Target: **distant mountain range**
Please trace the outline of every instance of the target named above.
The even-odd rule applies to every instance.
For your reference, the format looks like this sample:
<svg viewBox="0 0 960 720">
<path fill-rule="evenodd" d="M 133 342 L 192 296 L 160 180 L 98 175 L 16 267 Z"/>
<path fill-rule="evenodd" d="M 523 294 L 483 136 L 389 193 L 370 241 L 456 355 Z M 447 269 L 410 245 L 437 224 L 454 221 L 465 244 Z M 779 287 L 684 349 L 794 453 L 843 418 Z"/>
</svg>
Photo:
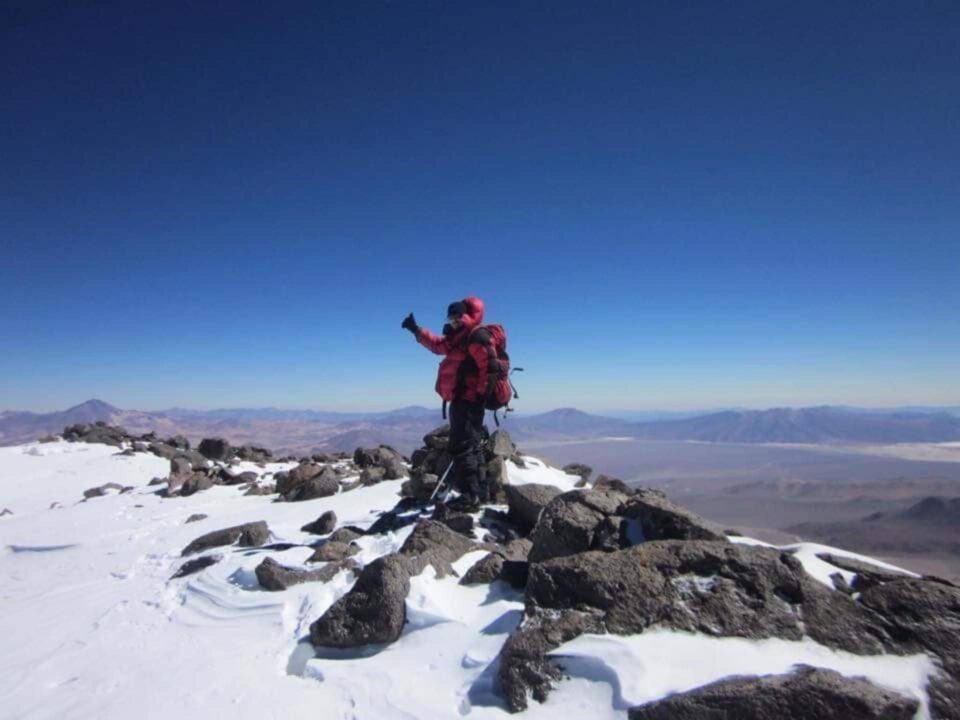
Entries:
<svg viewBox="0 0 960 720">
<path fill-rule="evenodd" d="M 591 414 L 569 407 L 534 415 L 511 414 L 504 424 L 518 441 L 596 440 L 613 437 L 668 441 L 687 440 L 728 443 L 876 443 L 960 441 L 960 417 L 942 409 L 875 411 L 826 406 L 800 409 L 730 410 L 686 418 L 640 422 Z M 45 434 L 60 432 L 68 424 L 100 421 L 120 425 L 132 432 L 156 431 L 161 437 L 181 433 L 195 442 L 205 436 L 222 436 L 234 442 L 264 444 L 280 452 L 333 451 L 385 443 L 407 452 L 419 446 L 422 435 L 443 422 L 437 409 L 412 406 L 384 412 L 356 413 L 258 408 L 199 410 L 176 408 L 154 412 L 123 410 L 95 398 L 64 411 L 44 414 L 9 411 L 0 413 L 0 446 L 28 442 Z"/>
</svg>

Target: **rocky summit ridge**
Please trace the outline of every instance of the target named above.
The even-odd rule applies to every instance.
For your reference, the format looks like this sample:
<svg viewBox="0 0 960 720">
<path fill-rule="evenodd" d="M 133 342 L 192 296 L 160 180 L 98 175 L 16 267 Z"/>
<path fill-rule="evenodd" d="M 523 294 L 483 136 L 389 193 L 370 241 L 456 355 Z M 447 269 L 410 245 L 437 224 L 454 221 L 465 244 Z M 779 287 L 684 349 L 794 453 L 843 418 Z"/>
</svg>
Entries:
<svg viewBox="0 0 960 720">
<path fill-rule="evenodd" d="M 580 637 L 635 638 L 666 631 L 689 636 L 750 641 L 810 642 L 848 658 L 921 659 L 930 672 L 919 697 L 852 674 L 798 664 L 781 673 L 728 677 L 620 710 L 635 719 L 684 718 L 960 718 L 960 588 L 942 579 L 911 575 L 836 552 L 811 559 L 795 549 L 772 547 L 728 535 L 654 489 L 630 487 L 577 464 L 558 471 L 518 451 L 507 432 L 491 434 L 484 450 L 495 499 L 476 513 L 428 503 L 448 460 L 446 426 L 425 435 L 422 447 L 408 457 L 387 446 L 357 448 L 354 453 L 277 458 L 257 446 L 233 447 L 223 439 L 207 438 L 195 449 L 182 437 L 133 436 L 115 425 L 81 423 L 68 426 L 56 441 L 108 444 L 123 456 L 150 454 L 169 462 L 169 473 L 150 482 L 151 491 L 168 504 L 203 493 L 235 491 L 258 502 L 307 504 L 318 512 L 298 530 L 273 527 L 261 519 L 208 530 L 176 550 L 167 585 L 176 589 L 240 555 L 258 558 L 249 589 L 277 593 L 336 584 L 342 589 L 304 619 L 299 648 L 310 647 L 306 662 L 361 662 L 426 626 L 423 614 L 412 614 L 411 595 L 427 578 L 465 588 L 490 587 L 488 602 L 503 592 L 523 603 L 500 631 L 503 643 L 482 672 L 500 709 L 519 714 L 547 701 L 569 676 L 563 650 Z M 390 489 L 393 506 L 372 508 L 369 522 L 343 522 L 324 502 L 351 492 L 356 499 L 378 487 Z M 136 490 L 116 483 L 88 489 L 82 502 L 97 503 L 106 495 Z M 206 516 L 191 515 L 187 522 L 210 522 Z M 563 478 L 561 486 L 543 480 Z"/>
</svg>

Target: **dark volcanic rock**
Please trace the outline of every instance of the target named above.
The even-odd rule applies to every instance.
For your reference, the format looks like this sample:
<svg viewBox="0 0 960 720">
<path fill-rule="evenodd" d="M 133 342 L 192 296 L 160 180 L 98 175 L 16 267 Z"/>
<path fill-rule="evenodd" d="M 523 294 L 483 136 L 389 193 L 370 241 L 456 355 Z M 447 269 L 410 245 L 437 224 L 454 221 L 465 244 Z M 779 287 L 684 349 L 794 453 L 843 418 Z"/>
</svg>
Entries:
<svg viewBox="0 0 960 720">
<path fill-rule="evenodd" d="M 702 519 L 669 501 L 661 492 L 647 489 L 633 490 L 616 480 L 602 479 L 592 489 L 576 490 L 560 494 L 545 507 L 531 535 L 533 542 L 530 558 L 532 562 L 593 550 L 614 550 L 630 546 L 643 541 L 669 539 L 726 541 L 725 536 L 710 529 Z"/>
<path fill-rule="evenodd" d="M 204 556 L 190 560 L 182 564 L 175 574 L 170 579 L 174 579 L 190 575 L 200 571 L 220 561 L 223 557 L 219 555 L 213 555 L 209 556 Z"/>
<path fill-rule="evenodd" d="M 327 540 L 329 542 L 334 542 L 349 543 L 363 536 L 363 531 L 358 528 L 347 527 L 343 527 L 334 531 Z"/>
<path fill-rule="evenodd" d="M 348 648 L 374 643 L 387 643 L 395 641 L 400 635 L 405 621 L 405 600 L 410 588 L 410 578 L 407 559 L 396 554 L 389 554 L 374 561 L 365 567 L 351 590 L 337 601 L 317 620 L 310 626 L 310 641 L 316 646 Z"/>
<path fill-rule="evenodd" d="M 499 504 L 507 503 L 506 487 L 509 485 L 509 480 L 506 463 L 504 458 L 499 456 L 495 456 L 486 463 L 486 476 L 489 489 L 491 502 Z"/>
<path fill-rule="evenodd" d="M 306 562 L 310 563 L 317 562 L 338 562 L 354 555 L 358 553 L 360 549 L 357 545 L 338 542 L 332 542 L 328 541 L 317 547 L 312 556 L 308 558 Z"/>
<path fill-rule="evenodd" d="M 239 485 L 253 483 L 257 481 L 259 476 L 256 472 L 251 471 L 247 471 L 236 474 L 234 474 L 225 468 L 220 468 L 218 474 L 220 480 L 222 484 L 230 486 L 235 485 Z"/>
<path fill-rule="evenodd" d="M 291 502 L 309 500 L 337 494 L 340 488 L 338 476 L 334 470 L 328 466 L 306 465 L 301 465 L 285 474 L 281 472 L 276 475 L 277 481 L 277 490 L 284 499 Z"/>
<path fill-rule="evenodd" d="M 593 472 L 593 468 L 581 463 L 571 463 L 562 468 L 565 473 L 578 476 L 584 481 L 588 481 Z"/>
<path fill-rule="evenodd" d="M 200 471 L 193 473 L 183 481 L 179 492 L 181 496 L 189 496 L 198 492 L 209 489 L 218 483 L 219 478 L 215 478 L 205 472 Z"/>
<path fill-rule="evenodd" d="M 327 582 L 342 570 L 345 566 L 334 564 L 314 570 L 308 570 L 284 566 L 267 556 L 255 570 L 256 576 L 260 584 L 264 589 L 272 591 L 282 591 L 293 585 L 309 582 Z"/>
<path fill-rule="evenodd" d="M 504 430 L 497 430 L 491 434 L 488 443 L 488 451 L 497 457 L 508 458 L 515 454 L 517 449 L 508 432 Z"/>
<path fill-rule="evenodd" d="M 403 460 L 403 456 L 396 450 L 386 445 L 382 445 L 374 449 L 357 448 L 353 456 L 354 462 L 360 469 L 380 468 L 383 472 L 382 478 L 376 478 L 380 473 L 369 474 L 369 480 L 364 484 L 373 484 L 381 479 L 386 480 L 399 479 L 407 475 Z"/>
<path fill-rule="evenodd" d="M 439 522 L 431 520 L 421 520 L 399 550 L 399 554 L 410 559 L 410 574 L 417 575 L 428 565 L 433 565 L 438 577 L 443 577 L 454 572 L 450 564 L 466 553 L 479 548 L 475 543 Z"/>
<path fill-rule="evenodd" d="M 841 569 L 856 573 L 850 591 L 862 591 L 884 582 L 911 577 L 907 573 L 897 572 L 852 558 L 847 558 L 827 553 L 821 553 L 816 556 L 822 560 Z"/>
<path fill-rule="evenodd" d="M 587 552 L 530 564 L 526 598 L 526 619 L 518 633 L 539 636 L 515 642 L 524 648 L 549 646 L 557 632 L 554 625 L 571 612 L 588 612 L 603 633 L 634 634 L 655 626 L 727 637 L 800 639 L 806 635 L 826 646 L 866 655 L 896 650 L 891 624 L 848 596 L 829 589 L 810 577 L 791 554 L 774 549 L 718 541 L 653 541 L 614 552 Z M 555 673 L 526 652 L 514 657 L 508 651 L 509 641 L 502 655 L 500 676 L 508 698 L 523 698 L 528 689 L 544 696 Z M 527 677 L 534 679 L 522 689 L 512 686 Z"/>
<path fill-rule="evenodd" d="M 741 720 L 829 720 L 844 718 L 863 720 L 911 720 L 918 709 L 918 701 L 878 687 L 861 678 L 847 678 L 835 671 L 801 666 L 796 672 L 786 675 L 726 679 L 632 709 L 628 716 L 630 720 L 701 720 L 731 718 Z"/>
<path fill-rule="evenodd" d="M 190 450 L 190 445 L 189 441 L 184 435 L 176 435 L 164 441 L 166 444 L 174 448 L 184 450 Z"/>
<path fill-rule="evenodd" d="M 235 451 L 228 441 L 222 438 L 204 438 L 200 443 L 197 450 L 205 457 L 212 460 L 223 461 L 229 461 L 234 455 Z"/>
<path fill-rule="evenodd" d="M 866 589 L 860 596 L 860 602 L 892 624 L 900 648 L 907 651 L 925 651 L 939 657 L 945 671 L 931 680 L 928 689 L 934 717 L 960 719 L 960 588 L 940 582 L 911 578 L 896 580 Z"/>
<path fill-rule="evenodd" d="M 508 485 L 504 488 L 509 509 L 508 516 L 511 521 L 519 525 L 532 528 L 536 524 L 542 510 L 555 498 L 562 493 L 559 489 L 553 485 L 531 483 L 520 485 Z"/>
<path fill-rule="evenodd" d="M 117 483 L 110 482 L 97 487 L 88 489 L 83 492 L 84 499 L 89 499 L 106 495 L 108 490 L 117 490 L 121 493 L 130 491 L 133 488 L 128 486 L 123 486 Z"/>
<path fill-rule="evenodd" d="M 335 529 L 337 522 L 337 517 L 334 511 L 330 510 L 323 513 L 315 520 L 303 526 L 301 531 L 313 534 L 324 535 L 331 533 Z"/>
<path fill-rule="evenodd" d="M 3 509 L 0 513 L 0 517 L 15 514 L 8 508 L 3 508 Z"/>
<path fill-rule="evenodd" d="M 269 462 L 272 458 L 272 452 L 268 449 L 260 447 L 248 445 L 244 445 L 237 449 L 236 456 L 241 460 L 259 463 L 264 463 Z"/>
<path fill-rule="evenodd" d="M 500 578 L 504 563 L 504 557 L 497 553 L 491 552 L 469 568 L 460 581 L 460 585 L 484 584 L 488 584 Z"/>
<path fill-rule="evenodd" d="M 423 442 L 427 449 L 432 450 L 444 450 L 448 449 L 450 428 L 449 425 L 445 424 L 436 428 L 423 437 Z"/>
<path fill-rule="evenodd" d="M 337 475 L 328 467 L 324 472 L 305 481 L 294 497 L 288 499 L 295 501 L 305 501 L 334 495 L 338 493 L 340 489 L 340 485 Z"/>
<path fill-rule="evenodd" d="M 167 459 L 171 459 L 177 455 L 180 451 L 176 448 L 165 443 L 157 442 L 152 442 L 149 446 L 148 451 L 159 457 L 162 457 Z"/>
<path fill-rule="evenodd" d="M 186 519 L 185 523 L 190 523 L 200 521 L 206 519 L 208 516 L 202 513 L 198 513 L 196 514 L 192 514 Z"/>
<path fill-rule="evenodd" d="M 210 548 L 228 545 L 235 543 L 243 547 L 251 547 L 264 545 L 269 537 L 269 530 L 265 521 L 256 521 L 211 532 L 197 538 L 184 548 L 181 555 L 185 556 L 198 553 Z"/>
<path fill-rule="evenodd" d="M 702 518 L 673 503 L 660 490 L 646 489 L 638 489 L 618 513 L 630 519 L 639 521 L 644 540 L 666 540 L 673 539 L 696 540 L 726 540 L 722 533 L 710 529 Z"/>
<path fill-rule="evenodd" d="M 182 455 L 178 455 L 170 460 L 170 475 L 174 475 L 187 476 L 193 472 L 193 468 L 188 458 Z"/>
<path fill-rule="evenodd" d="M 529 694 L 540 703 L 545 702 L 552 683 L 561 677 L 562 671 L 542 661 L 546 654 L 566 642 L 586 633 L 604 633 L 600 611 L 587 609 L 570 611 L 557 615 L 533 614 L 527 613 L 520 629 L 512 633 L 501 649 L 497 680 L 510 712 L 519 712 L 527 707 Z"/>
<path fill-rule="evenodd" d="M 377 484 L 385 479 L 386 472 L 384 468 L 375 466 L 370 466 L 363 469 L 360 474 L 359 479 L 361 484 L 367 486 Z"/>
</svg>

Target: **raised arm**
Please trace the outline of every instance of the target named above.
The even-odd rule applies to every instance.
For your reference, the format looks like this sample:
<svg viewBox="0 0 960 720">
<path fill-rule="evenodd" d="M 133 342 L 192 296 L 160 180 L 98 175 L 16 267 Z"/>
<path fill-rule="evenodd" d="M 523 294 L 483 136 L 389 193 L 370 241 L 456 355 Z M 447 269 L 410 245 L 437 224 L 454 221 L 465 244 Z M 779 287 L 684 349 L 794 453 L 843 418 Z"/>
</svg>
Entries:
<svg viewBox="0 0 960 720">
<path fill-rule="evenodd" d="M 432 352 L 441 355 L 445 355 L 449 353 L 451 348 L 448 341 L 445 337 L 436 335 L 427 329 L 422 327 L 418 327 L 415 336 L 418 342 Z"/>
</svg>

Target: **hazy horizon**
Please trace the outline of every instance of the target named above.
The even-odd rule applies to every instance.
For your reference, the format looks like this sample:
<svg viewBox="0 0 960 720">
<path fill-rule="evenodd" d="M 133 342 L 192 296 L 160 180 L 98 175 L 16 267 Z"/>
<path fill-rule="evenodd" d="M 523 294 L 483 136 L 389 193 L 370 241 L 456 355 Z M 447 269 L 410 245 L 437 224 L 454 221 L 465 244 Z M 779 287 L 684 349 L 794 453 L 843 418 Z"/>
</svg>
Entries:
<svg viewBox="0 0 960 720">
<path fill-rule="evenodd" d="M 901 411 L 915 409 L 919 411 L 959 410 L 960 404 L 940 403 L 932 404 L 914 403 L 892 406 L 868 406 L 834 402 L 811 405 L 792 405 L 778 404 L 766 406 L 751 406 L 743 405 L 684 408 L 669 408 L 665 407 L 647 408 L 640 407 L 619 409 L 603 408 L 594 409 L 571 405 L 559 405 L 536 409 L 516 409 L 517 416 L 522 416 L 567 409 L 573 409 L 593 415 L 627 419 L 632 415 L 685 415 L 706 414 L 730 411 L 760 411 L 780 409 L 803 409 L 820 407 L 872 411 Z M 90 402 L 102 402 L 120 410 L 153 413 L 175 410 L 204 412 L 249 410 L 253 411 L 272 410 L 283 412 L 321 412 L 351 414 L 384 413 L 410 408 L 439 411 L 439 402 L 436 408 L 431 404 L 419 403 L 397 406 L 378 406 L 346 408 L 338 408 L 323 406 L 306 406 L 254 405 L 245 403 L 232 406 L 196 406 L 175 404 L 152 408 L 131 406 L 97 397 L 87 397 L 85 400 L 67 405 L 44 408 L 22 407 L 0 407 L 0 412 L 29 412 L 39 414 L 49 414 L 68 410 Z"/>
</svg>

